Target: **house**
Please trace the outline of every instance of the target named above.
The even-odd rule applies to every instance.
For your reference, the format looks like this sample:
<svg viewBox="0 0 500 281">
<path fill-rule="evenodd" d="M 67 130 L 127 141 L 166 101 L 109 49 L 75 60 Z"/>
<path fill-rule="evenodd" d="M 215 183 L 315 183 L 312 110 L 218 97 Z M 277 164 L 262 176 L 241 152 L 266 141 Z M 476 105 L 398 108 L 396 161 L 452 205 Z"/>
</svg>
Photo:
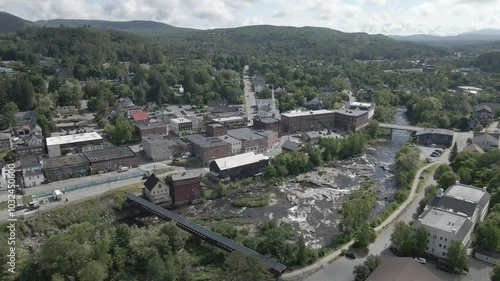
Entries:
<svg viewBox="0 0 500 281">
<path fill-rule="evenodd" d="M 103 145 L 103 140 L 101 136 L 96 132 L 91 132 L 80 134 L 68 135 L 53 137 L 46 138 L 46 142 L 47 150 L 49 157 L 57 157 L 62 155 L 71 154 L 75 154 L 87 151 L 96 150 L 101 150 L 105 147 Z"/>
<path fill-rule="evenodd" d="M 145 122 L 147 123 L 140 122 L 135 124 L 135 128 L 141 137 L 152 135 L 168 136 L 169 129 L 169 125 L 165 122 L 160 120 L 156 122 L 151 121 L 149 122 Z"/>
<path fill-rule="evenodd" d="M 285 153 L 299 151 L 301 151 L 303 147 L 302 144 L 295 142 L 293 142 L 289 140 L 286 140 L 282 147 L 282 152 Z"/>
<path fill-rule="evenodd" d="M 48 158 L 44 160 L 43 167 L 44 172 L 47 182 L 51 182 L 74 178 L 83 177 L 89 175 L 89 171 L 90 172 L 88 159 L 84 155 L 80 154 L 70 155 L 52 158 Z"/>
<path fill-rule="evenodd" d="M 134 106 L 134 104 L 132 100 L 128 97 L 124 97 L 126 98 L 119 98 L 118 101 L 118 107 L 122 108 L 123 109 L 129 107 Z"/>
<path fill-rule="evenodd" d="M 200 134 L 195 134 L 191 135 L 187 135 L 183 137 L 186 142 L 191 145 L 191 149 L 192 153 L 198 156 L 206 166 L 215 159 L 225 157 L 232 155 L 232 145 L 229 143 L 222 140 L 217 137 L 211 137 L 206 135 Z"/>
<path fill-rule="evenodd" d="M 10 135 L 0 133 L 0 150 L 10 149 L 12 146 L 12 140 Z"/>
<path fill-rule="evenodd" d="M 484 153 L 484 150 L 480 147 L 477 145 L 473 143 L 471 144 L 470 144 L 464 148 L 463 149 L 462 151 L 473 152 Z"/>
<path fill-rule="evenodd" d="M 134 105 L 128 107 L 126 107 L 121 110 L 124 112 L 124 116 L 128 118 L 128 119 L 132 119 L 134 113 L 143 112 L 143 111 L 142 107 Z"/>
<path fill-rule="evenodd" d="M 217 159 L 211 162 L 209 166 L 210 170 L 210 175 L 217 179 L 223 179 L 228 178 L 231 180 L 240 179 L 255 175 L 261 173 L 261 170 L 267 166 L 269 161 L 268 157 L 261 154 L 256 154 L 252 152 Z"/>
<path fill-rule="evenodd" d="M 440 129 L 425 129 L 419 131 L 415 133 L 416 139 L 416 144 L 421 145 L 429 146 L 435 144 L 442 147 L 450 147 L 452 143 L 454 132 L 450 130 Z"/>
<path fill-rule="evenodd" d="M 135 112 L 132 114 L 132 118 L 134 122 L 143 122 L 143 123 L 148 121 L 148 116 L 147 112 L 139 111 L 141 112 Z"/>
<path fill-rule="evenodd" d="M 87 158 L 90 165 L 90 170 L 91 174 L 105 173 L 112 171 L 118 171 L 120 167 L 138 167 L 138 159 L 136 153 L 129 148 L 131 147 L 123 146 L 121 147 L 114 147 L 106 149 L 94 151 L 87 151 L 82 153 Z"/>
<path fill-rule="evenodd" d="M 21 137 L 23 136 L 34 135 L 38 137 L 41 137 L 42 135 L 42 129 L 37 125 L 26 124 L 15 130 L 17 136 Z"/>
<path fill-rule="evenodd" d="M 476 132 L 473 137 L 472 140 L 472 144 L 474 144 L 481 148 L 484 151 L 495 150 L 499 148 L 499 146 L 500 142 L 498 134 L 492 134 L 486 133 Z"/>
<path fill-rule="evenodd" d="M 172 198 L 170 188 L 166 183 L 161 180 L 153 173 L 147 178 L 144 184 L 144 188 L 143 190 L 144 194 L 148 200 L 155 204 L 170 205 L 172 204 Z"/>
<path fill-rule="evenodd" d="M 472 186 L 465 185 L 457 183 L 445 191 L 439 187 L 435 195 L 428 203 L 423 212 L 413 225 L 415 229 L 423 225 L 428 234 L 428 240 L 426 248 L 427 253 L 440 258 L 445 258 L 447 253 L 447 249 L 452 241 L 457 240 L 467 247 L 470 245 L 472 233 L 476 224 L 484 219 L 488 211 L 490 199 L 490 195 L 485 188 L 479 188 Z"/>
<path fill-rule="evenodd" d="M 311 100 L 307 102 L 303 105 L 304 107 L 310 110 L 319 110 L 324 108 L 323 102 L 316 97 Z"/>
<path fill-rule="evenodd" d="M 202 190 L 201 183 L 201 173 L 197 172 L 189 171 L 179 174 L 175 174 L 171 176 L 169 183 L 171 190 L 171 195 L 173 199 L 173 204 L 176 206 L 192 203 L 196 201 L 201 199 L 201 194 Z"/>
<path fill-rule="evenodd" d="M 237 112 L 241 109 L 240 108 L 239 106 L 230 106 L 226 100 L 208 100 L 207 103 L 207 111 L 213 113 L 218 113 L 233 112 Z"/>
<path fill-rule="evenodd" d="M 460 92 L 471 94 L 477 94 L 483 90 L 483 89 L 471 86 L 459 86 L 457 87 Z"/>
<path fill-rule="evenodd" d="M 183 154 L 191 152 L 190 151 L 189 145 L 180 139 L 178 138 L 167 138 L 163 136 L 157 135 L 150 135 L 142 137 L 142 143 L 143 149 L 145 153 L 148 158 L 154 161 L 159 161 L 173 158 L 174 157 L 179 157 Z"/>
<path fill-rule="evenodd" d="M 193 122 L 190 120 L 186 118 L 176 118 L 170 120 L 170 128 L 171 132 L 177 136 L 181 136 L 188 135 L 193 133 Z"/>
<path fill-rule="evenodd" d="M 15 144 L 16 153 L 18 157 L 21 156 L 31 156 L 40 155 L 44 153 L 45 153 L 45 146 L 44 144 L 41 136 L 32 135 L 28 135 L 23 137 Z"/>
<path fill-rule="evenodd" d="M 74 112 L 78 110 L 76 106 L 72 105 L 68 106 L 58 106 L 56 107 L 56 111 L 61 114 L 71 113 Z"/>
<path fill-rule="evenodd" d="M 43 184 L 45 179 L 43 172 L 43 161 L 41 156 L 24 156 L 20 157 L 20 161 L 23 178 L 24 187 L 27 188 Z"/>
<path fill-rule="evenodd" d="M 369 276 L 365 281 L 440 281 L 441 279 L 425 266 L 417 262 L 411 257 L 383 257 L 381 264 L 377 266 L 373 272 Z"/>
</svg>

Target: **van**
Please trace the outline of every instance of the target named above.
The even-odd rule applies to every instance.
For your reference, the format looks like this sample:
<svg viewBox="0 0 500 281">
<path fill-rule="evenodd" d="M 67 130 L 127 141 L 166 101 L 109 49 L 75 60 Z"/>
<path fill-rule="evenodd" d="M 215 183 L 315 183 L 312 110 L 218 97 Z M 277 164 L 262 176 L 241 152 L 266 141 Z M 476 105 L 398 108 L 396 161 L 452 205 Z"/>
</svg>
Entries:
<svg viewBox="0 0 500 281">
<path fill-rule="evenodd" d="M 37 209 L 41 206 L 40 205 L 38 201 L 33 201 L 28 204 L 28 209 L 32 210 Z"/>
<path fill-rule="evenodd" d="M 121 166 L 118 170 L 118 172 L 124 172 L 128 171 L 129 168 L 126 166 L 122 167 Z"/>
</svg>

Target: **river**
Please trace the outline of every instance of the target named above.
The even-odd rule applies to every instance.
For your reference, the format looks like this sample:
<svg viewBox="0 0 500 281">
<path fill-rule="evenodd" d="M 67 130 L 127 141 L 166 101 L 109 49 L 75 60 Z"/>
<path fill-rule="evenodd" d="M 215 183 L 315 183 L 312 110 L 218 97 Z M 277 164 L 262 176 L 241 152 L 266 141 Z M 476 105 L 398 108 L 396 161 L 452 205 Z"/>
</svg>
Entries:
<svg viewBox="0 0 500 281">
<path fill-rule="evenodd" d="M 363 179 L 367 177 L 375 179 L 378 198 L 377 204 L 373 211 L 372 215 L 382 212 L 392 198 L 396 188 L 393 166 L 395 154 L 409 138 L 410 134 L 404 131 L 394 131 L 391 141 L 380 142 L 374 149 L 370 149 L 361 156 L 338 162 L 329 167 L 324 167 L 289 180 L 280 185 L 252 189 L 243 194 L 231 194 L 220 199 L 208 200 L 202 204 L 177 209 L 176 213 L 190 218 L 199 217 L 235 217 L 241 222 L 245 222 L 253 225 L 264 220 L 274 218 L 291 223 L 296 231 L 304 235 L 307 245 L 313 248 L 317 248 L 327 243 L 338 234 L 337 225 L 341 216 L 338 211 L 342 201 L 353 190 L 357 189 Z M 238 208 L 231 205 L 231 201 L 235 198 L 261 195 L 268 194 L 272 199 L 268 206 L 256 208 Z M 395 114 L 395 124 L 409 124 L 403 112 L 399 111 Z"/>
</svg>

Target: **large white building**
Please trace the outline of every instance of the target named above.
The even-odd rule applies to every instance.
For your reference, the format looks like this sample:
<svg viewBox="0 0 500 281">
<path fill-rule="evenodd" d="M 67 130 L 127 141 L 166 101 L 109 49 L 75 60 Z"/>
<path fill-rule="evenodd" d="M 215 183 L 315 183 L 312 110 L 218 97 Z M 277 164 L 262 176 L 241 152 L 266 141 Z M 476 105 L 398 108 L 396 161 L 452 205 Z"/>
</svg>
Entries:
<svg viewBox="0 0 500 281">
<path fill-rule="evenodd" d="M 49 157 L 56 157 L 68 154 L 69 153 L 75 154 L 87 151 L 98 150 L 103 149 L 103 139 L 98 133 L 94 132 L 89 133 L 77 134 L 52 137 L 46 138 L 47 151 Z"/>
<path fill-rule="evenodd" d="M 266 118 L 268 117 L 278 119 L 280 119 L 280 113 L 278 109 L 276 108 L 276 104 L 274 92 L 274 88 L 272 91 L 272 95 L 271 99 L 259 100 L 256 101 L 258 109 L 258 116 L 262 118 Z"/>
<path fill-rule="evenodd" d="M 414 224 L 414 228 L 422 226 L 426 229 L 428 236 L 426 252 L 437 257 L 442 258 L 446 256 L 450 243 L 455 240 L 461 241 L 464 246 L 470 245 L 472 233 L 474 229 L 475 224 L 483 220 L 486 216 L 489 205 L 490 195 L 485 188 L 479 188 L 458 183 L 444 191 L 440 187 L 434 196 Z"/>
</svg>

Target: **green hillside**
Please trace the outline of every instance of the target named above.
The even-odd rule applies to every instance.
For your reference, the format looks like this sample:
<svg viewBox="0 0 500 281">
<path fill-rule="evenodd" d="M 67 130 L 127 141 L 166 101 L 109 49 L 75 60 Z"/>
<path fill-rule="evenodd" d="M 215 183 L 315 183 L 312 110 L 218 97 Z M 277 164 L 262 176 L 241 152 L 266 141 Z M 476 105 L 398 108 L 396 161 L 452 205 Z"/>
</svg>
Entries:
<svg viewBox="0 0 500 281">
<path fill-rule="evenodd" d="M 28 26 L 33 25 L 33 23 L 8 13 L 1 11 L 0 12 L 0 33 L 9 33 L 24 29 Z"/>
</svg>

